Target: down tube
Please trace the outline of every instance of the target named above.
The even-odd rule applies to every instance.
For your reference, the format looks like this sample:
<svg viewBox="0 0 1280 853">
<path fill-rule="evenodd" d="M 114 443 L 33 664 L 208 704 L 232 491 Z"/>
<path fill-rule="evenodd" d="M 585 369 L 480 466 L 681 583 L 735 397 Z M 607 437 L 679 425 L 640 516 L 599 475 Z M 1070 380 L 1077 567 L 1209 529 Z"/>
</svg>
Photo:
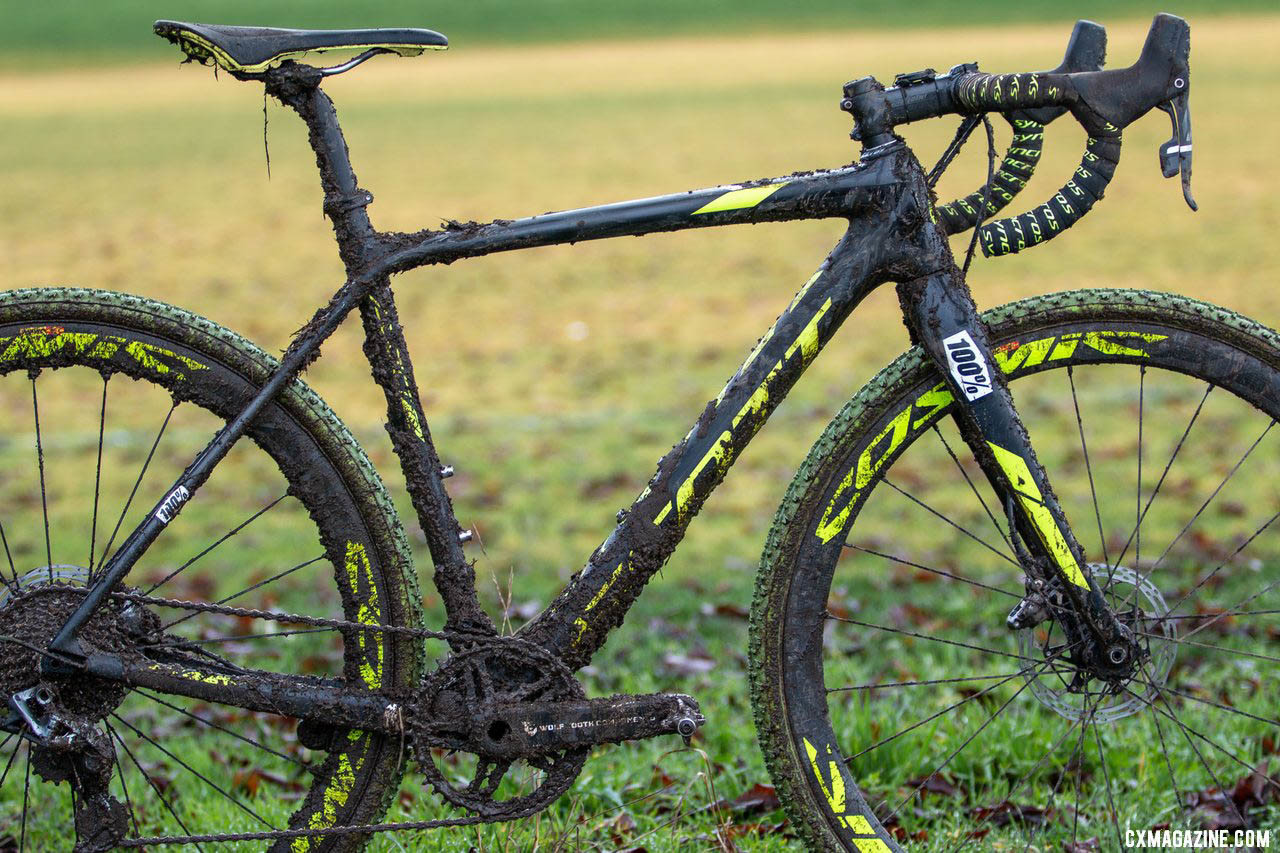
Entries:
<svg viewBox="0 0 1280 853">
<path fill-rule="evenodd" d="M 659 462 L 654 477 L 630 508 L 619 514 L 618 525 L 551 605 L 518 635 L 551 650 L 573 669 L 583 667 L 623 618 L 653 574 L 664 564 L 684 535 L 688 525 L 743 450 L 859 302 L 878 285 L 885 282 L 886 254 L 897 242 L 881 227 L 865 227 L 866 223 L 856 219 L 815 275 L 805 284 L 720 393 L 707 406 L 690 432 Z"/>
</svg>

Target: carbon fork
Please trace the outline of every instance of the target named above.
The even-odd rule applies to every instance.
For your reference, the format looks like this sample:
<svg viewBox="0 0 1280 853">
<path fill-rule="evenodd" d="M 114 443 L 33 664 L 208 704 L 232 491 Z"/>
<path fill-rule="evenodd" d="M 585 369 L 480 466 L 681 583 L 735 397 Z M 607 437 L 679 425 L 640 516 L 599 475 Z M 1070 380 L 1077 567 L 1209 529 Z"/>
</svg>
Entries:
<svg viewBox="0 0 1280 853">
<path fill-rule="evenodd" d="M 1003 506 L 1011 507 L 1010 522 L 1027 549 L 1018 549 L 1027 584 L 1028 596 L 1010 613 L 1009 628 L 1027 627 L 1049 614 L 1061 625 L 1072 648 L 1081 650 L 1070 656 L 1103 677 L 1122 675 L 1139 661 L 1134 637 L 1106 603 L 1037 456 L 1001 372 L 996 369 L 988 337 L 966 283 L 952 262 L 938 272 L 898 285 L 900 303 L 913 337 L 937 364 L 954 399 L 953 418 Z M 1057 605 L 1043 592 L 1052 589 L 1063 602 Z"/>
</svg>

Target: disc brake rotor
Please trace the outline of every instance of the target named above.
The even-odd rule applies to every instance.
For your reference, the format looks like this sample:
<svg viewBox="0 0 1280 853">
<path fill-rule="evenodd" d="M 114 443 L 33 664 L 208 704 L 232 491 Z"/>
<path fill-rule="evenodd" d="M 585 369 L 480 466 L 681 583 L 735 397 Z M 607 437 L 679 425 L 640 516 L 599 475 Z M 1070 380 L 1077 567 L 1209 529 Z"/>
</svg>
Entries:
<svg viewBox="0 0 1280 853">
<path fill-rule="evenodd" d="M 1044 705 L 1069 720 L 1078 721 L 1088 716 L 1095 722 L 1111 722 L 1135 714 L 1153 702 L 1166 681 L 1175 657 L 1177 632 L 1176 621 L 1164 619 L 1170 610 L 1159 589 L 1151 580 L 1124 566 L 1111 567 L 1104 564 L 1090 564 L 1089 568 L 1122 622 L 1128 625 L 1140 639 L 1138 645 L 1145 657 L 1125 683 L 1118 685 L 1092 678 L 1061 657 L 1041 672 L 1025 676 L 1035 697 Z M 1025 658 L 1039 660 L 1055 657 L 1052 650 L 1066 642 L 1063 631 L 1052 622 L 1017 631 L 1018 651 Z"/>
</svg>

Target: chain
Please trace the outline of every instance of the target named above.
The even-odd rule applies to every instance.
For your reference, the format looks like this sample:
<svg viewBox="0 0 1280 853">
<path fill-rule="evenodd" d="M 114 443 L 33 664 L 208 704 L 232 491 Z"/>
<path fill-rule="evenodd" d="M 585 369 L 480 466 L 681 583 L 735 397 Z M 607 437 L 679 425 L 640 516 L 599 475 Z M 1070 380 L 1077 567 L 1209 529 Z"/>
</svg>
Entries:
<svg viewBox="0 0 1280 853">
<path fill-rule="evenodd" d="M 164 598 L 122 591 L 118 591 L 111 594 L 116 599 L 149 605 L 225 615 L 260 619 L 284 623 L 300 624 L 316 627 L 363 631 L 373 631 L 448 641 L 455 640 L 478 642 L 496 638 L 487 634 L 458 631 L 435 631 L 422 628 L 374 623 L 368 623 L 309 616 L 279 611 L 243 608 L 225 605 Z"/>
<path fill-rule="evenodd" d="M 436 829 L 466 826 L 490 822 L 495 819 L 478 815 L 464 818 L 451 818 L 426 821 L 400 822 L 334 827 L 326 829 L 279 830 L 237 833 L 176 836 L 158 836 L 123 839 L 117 842 L 117 847 L 130 848 L 158 845 L 212 843 L 342 836 L 357 834 Z M 503 821 L 528 817 L 542 809 L 540 805 L 501 817 Z"/>
</svg>

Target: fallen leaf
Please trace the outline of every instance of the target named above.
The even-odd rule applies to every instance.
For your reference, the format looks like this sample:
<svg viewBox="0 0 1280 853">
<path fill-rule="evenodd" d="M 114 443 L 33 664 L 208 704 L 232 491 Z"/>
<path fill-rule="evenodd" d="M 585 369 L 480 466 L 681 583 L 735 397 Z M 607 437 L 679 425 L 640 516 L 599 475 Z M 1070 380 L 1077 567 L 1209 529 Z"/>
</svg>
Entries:
<svg viewBox="0 0 1280 853">
<path fill-rule="evenodd" d="M 715 604 L 708 603 L 703 604 L 700 609 L 702 614 L 708 616 L 714 615 L 729 618 L 745 620 L 749 618 L 749 612 L 744 608 L 736 604 L 724 602 Z"/>
<path fill-rule="evenodd" d="M 1082 841 L 1065 842 L 1063 848 L 1063 853 L 1092 853 L 1100 850 L 1099 841 L 1095 838 Z"/>
<path fill-rule="evenodd" d="M 775 811 L 782 807 L 773 786 L 761 783 L 756 783 L 748 790 L 732 800 L 722 799 L 712 806 L 712 810 L 723 811 L 730 811 L 744 815 L 762 814 Z"/>
<path fill-rule="evenodd" d="M 1020 805 L 1006 800 L 994 806 L 977 806 L 970 811 L 971 815 L 982 822 L 988 822 L 995 827 L 1004 826 L 1016 821 L 1020 823 L 1042 824 L 1053 817 L 1053 810 L 1034 806 Z"/>
<path fill-rule="evenodd" d="M 922 794 L 926 792 L 946 796 L 957 796 L 961 794 L 960 789 L 950 780 L 942 774 L 934 773 L 927 777 L 920 777 L 910 780 L 906 784 L 914 790 L 918 788 Z"/>
<path fill-rule="evenodd" d="M 705 674 L 710 672 L 716 668 L 716 661 L 712 658 L 695 654 L 669 653 L 662 657 L 663 666 L 673 674 L 687 676 Z"/>
</svg>

